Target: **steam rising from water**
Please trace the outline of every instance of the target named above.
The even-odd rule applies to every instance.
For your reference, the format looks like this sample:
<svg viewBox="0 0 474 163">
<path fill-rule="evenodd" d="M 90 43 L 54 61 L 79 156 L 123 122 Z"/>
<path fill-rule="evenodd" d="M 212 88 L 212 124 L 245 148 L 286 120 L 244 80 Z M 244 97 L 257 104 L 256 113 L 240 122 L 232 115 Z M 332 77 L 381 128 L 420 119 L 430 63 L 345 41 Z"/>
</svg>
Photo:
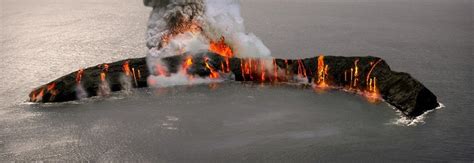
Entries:
<svg viewBox="0 0 474 163">
<path fill-rule="evenodd" d="M 395 110 L 399 116 L 400 117 L 395 119 L 389 124 L 392 124 L 400 126 L 416 126 L 419 124 L 423 124 L 425 123 L 424 119 L 425 120 L 426 115 L 434 111 L 445 107 L 445 105 L 439 102 L 438 101 L 439 106 L 436 108 L 435 109 L 424 112 L 422 115 L 418 116 L 413 119 L 403 115 L 398 109 L 390 105 L 388 106 L 391 107 Z"/>
<path fill-rule="evenodd" d="M 150 80 L 154 80 L 154 82 L 156 82 L 153 86 L 157 88 L 165 87 L 169 87 L 183 85 L 202 84 L 212 83 L 221 82 L 224 80 L 220 79 L 200 78 L 188 79 L 190 78 L 186 75 L 182 73 L 178 73 L 168 77 L 166 76 L 154 76 L 147 79 Z M 149 81 L 149 83 L 154 83 L 150 81 Z"/>
<path fill-rule="evenodd" d="M 165 83 L 173 82 L 180 83 L 188 83 L 187 78 L 178 76 L 167 79 L 156 72 L 157 66 L 163 67 L 160 59 L 164 57 L 178 55 L 187 52 L 191 54 L 208 49 L 211 41 L 217 41 L 223 38 L 226 44 L 231 47 L 235 56 L 240 57 L 267 57 L 271 55 L 270 51 L 257 36 L 251 33 L 246 33 L 243 19 L 240 14 L 240 3 L 236 0 L 177 0 L 173 1 L 165 0 L 151 0 L 144 3 L 153 7 L 148 23 L 147 38 L 147 45 L 149 52 L 147 56 L 147 60 L 151 74 L 148 81 L 154 81 L 148 85 L 155 86 L 161 81 Z"/>
</svg>

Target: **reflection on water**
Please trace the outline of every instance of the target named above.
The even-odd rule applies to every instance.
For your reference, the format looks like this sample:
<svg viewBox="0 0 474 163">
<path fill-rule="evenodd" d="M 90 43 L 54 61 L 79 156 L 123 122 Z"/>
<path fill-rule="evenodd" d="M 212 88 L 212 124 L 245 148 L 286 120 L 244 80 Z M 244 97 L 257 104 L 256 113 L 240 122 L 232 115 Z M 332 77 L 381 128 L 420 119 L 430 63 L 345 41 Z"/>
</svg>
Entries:
<svg viewBox="0 0 474 163">
<path fill-rule="evenodd" d="M 208 85 L 183 86 L 167 88 L 134 90 L 130 93 L 120 92 L 105 98 L 97 97 L 78 101 L 55 104 L 25 104 L 14 107 L 19 111 L 4 114 L 2 120 L 5 127 L 2 132 L 7 140 L 2 156 L 8 158 L 18 157 L 25 158 L 45 158 L 84 159 L 111 158 L 138 159 L 143 158 L 155 160 L 160 158 L 165 160 L 203 158 L 213 159 L 212 154 L 218 151 L 230 154 L 229 158 L 245 156 L 258 157 L 252 153 L 273 151 L 277 153 L 279 148 L 288 148 L 288 144 L 297 143 L 291 149 L 296 151 L 307 150 L 306 145 L 321 145 L 325 146 L 342 141 L 348 143 L 362 140 L 351 136 L 361 134 L 359 129 L 380 128 L 406 130 L 393 125 L 389 127 L 384 125 L 392 118 L 397 118 L 393 110 L 383 104 L 375 105 L 366 102 L 364 98 L 341 92 L 329 91 L 323 94 L 317 94 L 310 89 L 289 85 L 278 86 L 243 84 L 231 82 L 215 84 L 210 89 Z M 26 113 L 31 115 L 20 120 L 13 118 Z M 137 150 L 145 146 L 156 150 L 147 151 Z M 163 157 L 157 157 L 155 152 L 168 154 Z M 267 144 L 278 148 L 267 148 Z M 123 152 L 133 152 L 125 156 Z M 253 145 L 260 148 L 252 149 Z M 130 151 L 124 149 L 138 149 Z M 233 153 L 237 149 L 240 153 Z M 373 130 L 369 132 L 380 132 Z"/>
<path fill-rule="evenodd" d="M 105 161 L 125 160 L 159 162 L 219 162 L 234 161 L 249 162 L 262 161 L 311 162 L 315 160 L 330 162 L 359 160 L 365 162 L 377 160 L 410 161 L 472 161 L 474 141 L 473 136 L 472 74 L 471 3 L 459 0 L 444 1 L 438 0 L 387 1 L 383 0 L 351 1 L 320 1 L 306 0 L 275 3 L 269 0 L 242 1 L 242 13 L 248 29 L 260 37 L 276 57 L 291 58 L 313 57 L 321 52 L 327 55 L 374 55 L 385 59 L 395 71 L 409 72 L 432 90 L 447 107 L 433 112 L 425 116 L 425 124 L 409 127 L 390 124 L 399 118 L 393 109 L 383 103 L 371 105 L 362 97 L 335 91 L 329 91 L 319 94 L 307 89 L 300 89 L 290 86 L 267 86 L 232 83 L 163 89 L 144 89 L 134 90 L 129 94 L 113 94 L 108 98 L 95 98 L 60 104 L 23 104 L 30 90 L 51 80 L 81 68 L 131 57 L 142 57 L 146 50 L 144 36 L 150 9 L 143 7 L 142 1 L 88 0 L 3 0 L 0 5 L 1 45 L 0 84 L 0 160 L 82 160 Z"/>
</svg>

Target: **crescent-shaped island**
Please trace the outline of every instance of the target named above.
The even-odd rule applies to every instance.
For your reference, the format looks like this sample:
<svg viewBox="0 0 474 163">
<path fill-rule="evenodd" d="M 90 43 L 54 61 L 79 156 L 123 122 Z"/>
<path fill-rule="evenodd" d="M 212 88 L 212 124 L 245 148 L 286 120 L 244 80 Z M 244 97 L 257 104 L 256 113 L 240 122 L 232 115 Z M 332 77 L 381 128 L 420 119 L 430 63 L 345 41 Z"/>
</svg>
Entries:
<svg viewBox="0 0 474 163">
<path fill-rule="evenodd" d="M 180 55 L 162 58 L 160 63 L 150 67 L 146 57 L 129 59 L 102 64 L 73 72 L 48 83 L 33 90 L 29 95 L 29 101 L 43 103 L 71 101 L 94 96 L 105 96 L 109 92 L 152 86 L 161 81 L 147 77 L 151 75 L 166 77 L 181 73 L 189 77 L 189 80 L 200 78 L 211 80 L 219 79 L 261 83 L 299 83 L 311 86 L 315 89 L 332 89 L 343 90 L 359 94 L 366 97 L 370 100 L 382 100 L 400 110 L 407 117 L 414 118 L 429 110 L 437 108 L 439 104 L 435 95 L 422 84 L 407 73 L 392 71 L 389 66 L 383 59 L 371 56 L 359 57 L 325 56 L 321 55 L 313 58 L 295 59 L 263 58 L 248 58 L 228 57 L 207 51 L 194 54 L 187 53 Z"/>
</svg>

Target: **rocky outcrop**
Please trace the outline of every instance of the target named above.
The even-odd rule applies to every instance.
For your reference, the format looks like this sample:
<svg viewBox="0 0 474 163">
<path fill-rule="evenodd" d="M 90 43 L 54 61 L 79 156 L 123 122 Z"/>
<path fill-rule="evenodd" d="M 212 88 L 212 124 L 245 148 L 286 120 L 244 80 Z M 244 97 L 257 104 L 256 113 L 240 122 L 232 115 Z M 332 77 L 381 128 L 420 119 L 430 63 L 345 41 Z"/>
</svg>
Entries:
<svg viewBox="0 0 474 163">
<path fill-rule="evenodd" d="M 131 88 L 148 87 L 147 77 L 151 74 L 168 76 L 177 73 L 181 70 L 187 59 L 192 58 L 192 63 L 184 70 L 190 76 L 206 78 L 214 73 L 225 74 L 230 74 L 232 80 L 248 82 L 263 82 L 270 83 L 301 82 L 325 89 L 343 89 L 365 95 L 371 98 L 381 98 L 398 109 L 405 115 L 409 117 L 416 117 L 427 111 L 438 107 L 437 97 L 421 83 L 406 73 L 392 71 L 385 61 L 376 57 L 355 57 L 323 56 L 301 59 L 247 58 L 226 58 L 214 53 L 205 52 L 193 55 L 182 55 L 164 58 L 161 60 L 166 69 L 165 74 L 157 69 L 150 72 L 145 58 L 137 58 L 124 60 L 107 64 L 103 64 L 74 72 L 57 79 L 32 91 L 29 96 L 31 102 L 60 102 L 76 100 L 82 97 L 88 97 L 102 95 L 108 91 L 118 91 Z"/>
</svg>

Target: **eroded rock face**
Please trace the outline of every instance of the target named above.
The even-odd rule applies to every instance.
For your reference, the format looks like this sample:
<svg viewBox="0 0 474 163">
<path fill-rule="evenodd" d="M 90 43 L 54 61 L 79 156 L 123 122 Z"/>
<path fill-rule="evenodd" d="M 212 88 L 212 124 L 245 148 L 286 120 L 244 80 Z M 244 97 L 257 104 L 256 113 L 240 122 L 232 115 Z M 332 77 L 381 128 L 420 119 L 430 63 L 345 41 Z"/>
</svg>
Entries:
<svg viewBox="0 0 474 163">
<path fill-rule="evenodd" d="M 204 52 L 194 55 L 181 55 L 162 58 L 163 67 L 148 69 L 146 58 L 137 58 L 124 60 L 107 64 L 102 64 L 68 74 L 34 90 L 29 94 L 31 102 L 60 102 L 76 100 L 82 97 L 88 97 L 107 94 L 107 90 L 114 91 L 133 88 L 148 87 L 147 78 L 150 74 L 168 76 L 184 72 L 188 75 L 199 78 L 208 78 L 213 75 L 230 74 L 229 80 L 252 82 L 265 82 L 269 83 L 284 82 L 299 82 L 338 89 L 344 89 L 362 93 L 372 93 L 378 95 L 388 103 L 394 106 L 408 117 L 416 117 L 428 110 L 434 109 L 439 105 L 435 95 L 418 81 L 406 73 L 392 71 L 387 63 L 380 58 L 368 56 L 362 57 L 321 56 L 312 58 L 298 59 L 250 58 L 226 58 L 214 53 Z M 183 69 L 184 64 L 189 64 Z"/>
</svg>

